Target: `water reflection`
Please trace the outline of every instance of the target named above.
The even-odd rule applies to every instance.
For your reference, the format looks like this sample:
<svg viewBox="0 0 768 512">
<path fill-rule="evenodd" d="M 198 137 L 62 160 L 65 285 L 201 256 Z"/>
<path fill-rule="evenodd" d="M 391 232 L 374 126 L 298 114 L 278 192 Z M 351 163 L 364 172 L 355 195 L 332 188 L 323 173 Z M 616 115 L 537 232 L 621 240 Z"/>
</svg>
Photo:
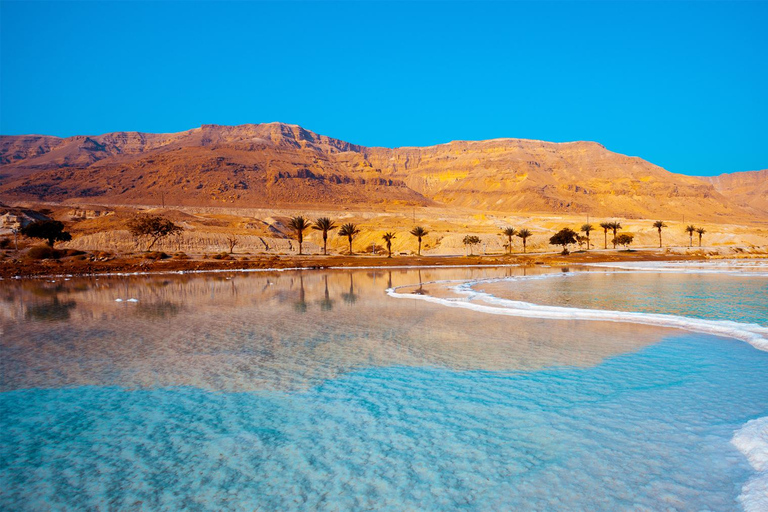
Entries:
<svg viewBox="0 0 768 512">
<path fill-rule="evenodd" d="M 328 285 L 328 276 L 327 274 L 323 276 L 324 288 L 324 296 L 319 302 L 321 310 L 325 311 L 329 311 L 333 309 L 334 301 L 330 297 Z"/>
<path fill-rule="evenodd" d="M 523 274 L 524 268 L 465 268 L 370 271 L 319 271 L 85 278 L 50 282 L 36 280 L 4 281 L 0 285 L 4 301 L 0 303 L 0 389 L 89 385 L 118 385 L 130 387 L 186 385 L 216 390 L 303 389 L 346 372 L 373 366 L 436 366 L 454 369 L 529 370 L 555 365 L 591 366 L 605 358 L 652 343 L 671 331 L 634 325 L 508 318 L 445 307 L 421 301 L 403 301 L 386 296 L 386 288 L 409 284 L 420 293 L 440 294 L 430 283 L 437 280 L 470 279 Z"/>
<path fill-rule="evenodd" d="M 48 302 L 33 304 L 28 306 L 25 313 L 25 318 L 29 320 L 44 321 L 65 321 L 70 319 L 70 311 L 76 307 L 76 302 L 73 300 L 68 300 L 60 301 L 58 296 L 53 296 L 52 300 Z"/>
</svg>

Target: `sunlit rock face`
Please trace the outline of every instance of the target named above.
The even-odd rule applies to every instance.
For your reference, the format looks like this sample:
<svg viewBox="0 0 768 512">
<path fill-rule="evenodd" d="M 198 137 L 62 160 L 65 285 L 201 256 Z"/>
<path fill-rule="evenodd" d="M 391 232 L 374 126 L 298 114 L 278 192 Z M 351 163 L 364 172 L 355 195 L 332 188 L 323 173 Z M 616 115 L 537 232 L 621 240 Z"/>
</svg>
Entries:
<svg viewBox="0 0 768 512">
<path fill-rule="evenodd" d="M 500 139 L 472 142 L 460 141 L 428 147 L 368 148 L 320 135 L 294 125 L 271 123 L 235 126 L 205 125 L 197 129 L 171 134 L 124 132 L 88 137 L 3 136 L 0 140 L 0 160 L 4 164 L 0 195 L 6 198 L 92 201 L 96 198 L 116 204 L 168 204 L 200 206 L 216 205 L 269 207 L 311 204 L 329 206 L 435 206 L 446 205 L 486 211 L 580 213 L 627 218 L 686 216 L 710 220 L 746 218 L 757 210 L 730 196 L 730 190 L 698 178 L 674 174 L 642 159 L 614 153 L 595 142 L 556 143 L 519 139 Z"/>
</svg>

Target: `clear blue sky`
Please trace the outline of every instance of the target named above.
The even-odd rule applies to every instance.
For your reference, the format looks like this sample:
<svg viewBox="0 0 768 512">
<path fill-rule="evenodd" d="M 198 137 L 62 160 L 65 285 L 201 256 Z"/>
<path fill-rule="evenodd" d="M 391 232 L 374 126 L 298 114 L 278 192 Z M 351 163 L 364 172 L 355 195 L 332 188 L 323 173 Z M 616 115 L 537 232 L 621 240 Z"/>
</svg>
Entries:
<svg viewBox="0 0 768 512">
<path fill-rule="evenodd" d="M 768 168 L 768 2 L 583 3 L 579 2 L 395 3 L 273 3 L 1 2 L 0 7 L 0 134 L 36 133 L 64 136 L 131 130 L 154 132 L 182 131 L 205 123 L 230 124 L 282 121 L 355 143 L 371 146 L 429 145 L 453 140 L 516 137 L 556 141 L 595 140 L 618 152 L 642 157 L 675 172 L 704 175 Z"/>
</svg>

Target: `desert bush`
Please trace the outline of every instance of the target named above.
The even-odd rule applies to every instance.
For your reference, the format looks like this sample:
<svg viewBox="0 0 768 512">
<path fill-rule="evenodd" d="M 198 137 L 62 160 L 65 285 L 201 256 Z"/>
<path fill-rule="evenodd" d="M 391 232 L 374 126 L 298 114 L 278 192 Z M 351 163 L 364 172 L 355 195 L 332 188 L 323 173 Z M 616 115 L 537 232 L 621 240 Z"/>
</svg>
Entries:
<svg viewBox="0 0 768 512">
<path fill-rule="evenodd" d="M 172 235 L 180 235 L 184 229 L 169 220 L 159 216 L 147 216 L 139 215 L 128 221 L 127 226 L 129 231 L 135 238 L 137 242 L 143 238 L 149 239 L 148 250 L 152 248 L 158 241 Z"/>
<path fill-rule="evenodd" d="M 36 260 L 53 259 L 58 259 L 60 256 L 60 252 L 54 249 L 49 246 L 45 245 L 46 246 L 37 246 L 33 247 L 28 251 L 26 255 L 28 259 Z"/>
<path fill-rule="evenodd" d="M 154 252 L 149 252 L 144 255 L 145 259 L 157 260 L 166 259 L 170 258 L 170 257 L 167 253 L 160 251 L 152 251 Z"/>
<path fill-rule="evenodd" d="M 189 257 L 186 253 L 182 252 L 177 252 L 173 255 L 173 259 L 181 260 L 185 260 L 190 258 Z"/>
<path fill-rule="evenodd" d="M 71 257 L 84 255 L 87 254 L 83 251 L 78 250 L 74 249 L 64 249 L 60 251 L 59 251 L 61 256 L 64 257 Z"/>
<path fill-rule="evenodd" d="M 214 258 L 212 259 L 223 260 L 227 260 L 231 259 L 230 255 L 228 253 L 224 252 L 211 256 Z"/>
</svg>

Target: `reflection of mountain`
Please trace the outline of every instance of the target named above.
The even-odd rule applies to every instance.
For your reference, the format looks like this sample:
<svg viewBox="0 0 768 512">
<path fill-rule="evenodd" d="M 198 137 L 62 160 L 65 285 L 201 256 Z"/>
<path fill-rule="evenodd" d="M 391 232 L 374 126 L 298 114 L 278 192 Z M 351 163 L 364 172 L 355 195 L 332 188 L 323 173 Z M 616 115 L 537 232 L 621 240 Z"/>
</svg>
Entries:
<svg viewBox="0 0 768 512">
<path fill-rule="evenodd" d="M 41 302 L 38 288 L 53 285 L 38 281 L 2 282 L 12 300 L 0 303 L 0 370 L 2 390 L 24 387 L 85 385 L 166 386 L 184 385 L 220 390 L 289 389 L 304 388 L 346 372 L 371 366 L 412 365 L 444 366 L 456 369 L 527 370 L 553 365 L 594 365 L 604 358 L 654 341 L 665 331 L 619 324 L 551 322 L 477 314 L 417 301 L 394 300 L 383 293 L 386 287 L 420 283 L 417 271 L 397 270 L 383 274 L 344 270 L 219 275 L 137 276 L 120 278 L 76 279 L 56 284 L 61 297 L 77 290 L 77 308 L 58 297 Z M 428 283 L 435 280 L 491 277 L 508 274 L 509 269 L 422 269 L 422 289 L 435 294 Z M 125 297 L 137 298 L 138 303 L 114 302 Z M 334 306 L 332 297 L 343 297 L 343 307 Z M 583 332 L 577 344 L 572 337 L 577 328 Z M 296 309 L 297 299 L 308 308 Z M 33 310 L 28 304 L 49 306 Z M 60 321 L 36 321 L 53 318 Z"/>
</svg>

